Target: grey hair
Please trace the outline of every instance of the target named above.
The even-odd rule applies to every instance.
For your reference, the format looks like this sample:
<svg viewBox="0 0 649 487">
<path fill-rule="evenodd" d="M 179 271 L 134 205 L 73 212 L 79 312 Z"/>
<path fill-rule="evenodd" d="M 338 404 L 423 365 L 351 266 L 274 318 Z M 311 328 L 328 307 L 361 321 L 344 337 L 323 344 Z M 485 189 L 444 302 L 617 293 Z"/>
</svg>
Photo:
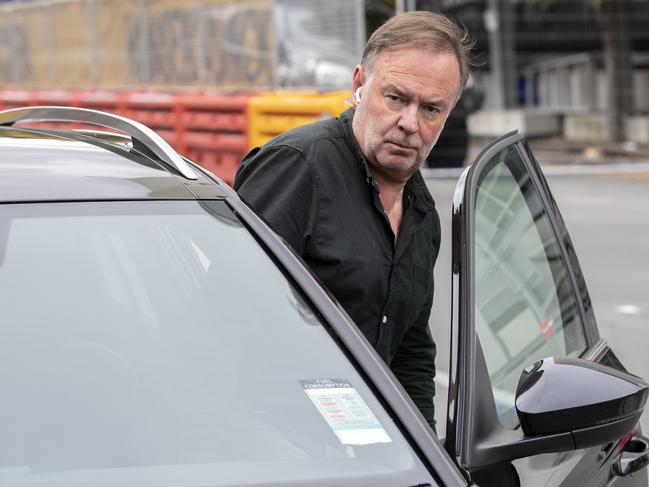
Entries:
<svg viewBox="0 0 649 487">
<path fill-rule="evenodd" d="M 469 75 L 469 68 L 470 64 L 469 55 L 474 43 L 465 30 L 448 17 L 438 13 L 427 11 L 410 11 L 391 18 L 373 33 L 367 43 L 362 56 L 361 65 L 367 72 L 371 73 L 378 55 L 382 51 L 408 47 L 422 48 L 437 53 L 451 52 L 456 56 L 460 70 L 460 94 L 466 85 Z"/>
</svg>

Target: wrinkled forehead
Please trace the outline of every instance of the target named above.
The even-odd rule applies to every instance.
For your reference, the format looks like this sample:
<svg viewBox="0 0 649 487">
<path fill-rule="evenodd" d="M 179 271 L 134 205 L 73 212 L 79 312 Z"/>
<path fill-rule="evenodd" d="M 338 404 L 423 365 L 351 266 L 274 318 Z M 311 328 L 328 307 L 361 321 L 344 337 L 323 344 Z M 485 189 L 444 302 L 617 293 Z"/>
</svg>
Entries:
<svg viewBox="0 0 649 487">
<path fill-rule="evenodd" d="M 460 84 L 460 68 L 456 56 L 451 50 L 443 51 L 436 51 L 429 49 L 411 48 L 393 49 L 381 51 L 375 60 L 373 69 L 369 71 L 365 70 L 368 81 L 375 83 L 381 86 L 392 85 L 406 92 L 414 90 L 433 98 L 441 97 L 454 99 L 461 93 Z"/>
</svg>

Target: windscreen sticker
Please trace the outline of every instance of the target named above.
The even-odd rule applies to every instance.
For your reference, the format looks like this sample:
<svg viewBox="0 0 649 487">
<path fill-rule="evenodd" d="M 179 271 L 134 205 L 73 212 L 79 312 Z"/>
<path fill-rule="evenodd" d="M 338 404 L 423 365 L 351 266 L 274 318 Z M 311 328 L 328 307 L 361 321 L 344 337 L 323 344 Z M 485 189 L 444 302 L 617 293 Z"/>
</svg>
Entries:
<svg viewBox="0 0 649 487">
<path fill-rule="evenodd" d="M 388 443 L 392 441 L 390 437 L 358 393 L 346 379 L 328 378 L 299 381 L 307 395 L 327 422 L 342 444 L 349 445 L 365 445 L 379 443 Z"/>
</svg>

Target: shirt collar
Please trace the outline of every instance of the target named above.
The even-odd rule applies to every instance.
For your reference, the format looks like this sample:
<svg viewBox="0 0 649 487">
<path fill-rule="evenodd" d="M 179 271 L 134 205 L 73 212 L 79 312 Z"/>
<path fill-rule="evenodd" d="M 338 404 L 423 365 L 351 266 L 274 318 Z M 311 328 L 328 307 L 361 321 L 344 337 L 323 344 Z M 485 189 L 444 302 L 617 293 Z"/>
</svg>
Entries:
<svg viewBox="0 0 649 487">
<path fill-rule="evenodd" d="M 363 175 L 368 183 L 373 186 L 375 183 L 366 159 L 360 148 L 360 147 L 353 133 L 352 122 L 355 111 L 353 107 L 344 111 L 339 118 L 342 123 L 343 134 L 346 141 L 351 149 L 362 169 Z"/>
<path fill-rule="evenodd" d="M 344 137 L 361 167 L 364 176 L 369 185 L 376 186 L 368 164 L 353 133 L 352 124 L 354 113 L 353 107 L 344 111 L 339 118 L 341 122 Z M 424 212 L 428 212 L 433 210 L 435 206 L 434 201 L 426 185 L 420 170 L 413 174 L 406 184 L 405 191 L 413 196 L 413 206 Z"/>
</svg>

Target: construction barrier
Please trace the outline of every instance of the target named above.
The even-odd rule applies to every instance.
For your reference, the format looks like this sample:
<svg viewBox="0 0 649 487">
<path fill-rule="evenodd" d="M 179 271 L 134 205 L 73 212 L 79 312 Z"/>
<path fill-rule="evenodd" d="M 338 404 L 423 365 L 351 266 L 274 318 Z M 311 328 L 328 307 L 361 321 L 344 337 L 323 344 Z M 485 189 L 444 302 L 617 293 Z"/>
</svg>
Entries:
<svg viewBox="0 0 649 487">
<path fill-rule="evenodd" d="M 247 133 L 247 106 L 250 99 L 250 95 L 216 95 L 206 96 L 200 93 L 184 93 L 177 96 L 177 128 L 179 132 L 178 148 L 180 152 L 197 161 L 207 169 L 224 179 L 228 184 L 232 184 L 240 161 L 248 151 L 249 147 Z"/>
<path fill-rule="evenodd" d="M 0 109 L 3 110 L 27 106 L 37 105 L 36 98 L 34 92 L 23 90 L 18 90 L 11 89 L 7 90 L 0 90 Z"/>
<path fill-rule="evenodd" d="M 249 100 L 248 109 L 248 139 L 251 147 L 260 146 L 272 138 L 292 128 L 323 118 L 327 118 L 338 115 L 350 106 L 346 101 L 352 96 L 350 91 L 340 91 L 328 93 L 306 92 L 278 92 L 255 96 Z"/>
<path fill-rule="evenodd" d="M 121 92 L 98 90 L 69 91 L 65 90 L 0 90 L 0 110 L 26 106 L 49 105 L 80 107 L 105 111 L 130 118 L 146 125 L 155 131 L 179 152 L 200 164 L 231 185 L 239 162 L 249 149 L 247 133 L 247 108 L 250 95 L 229 95 L 214 93 Z M 62 124 L 66 126 L 80 127 L 80 124 Z"/>
<path fill-rule="evenodd" d="M 56 105 L 88 108 L 114 113 L 140 122 L 153 129 L 180 153 L 195 161 L 231 185 L 240 161 L 251 148 L 261 145 L 273 137 L 289 129 L 322 118 L 338 115 L 348 107 L 346 101 L 351 95 L 349 91 L 328 93 L 306 92 L 289 92 L 233 95 L 214 93 L 192 92 L 169 93 L 145 91 L 75 90 L 9 90 L 0 90 L 0 109 L 40 105 Z M 64 124 L 80 128 L 81 124 Z"/>
<path fill-rule="evenodd" d="M 123 107 L 118 114 L 137 121 L 147 126 L 156 132 L 172 146 L 178 149 L 178 144 L 179 140 L 175 107 L 176 105 L 176 97 L 174 94 L 153 92 L 134 92 L 125 94 Z"/>
</svg>

